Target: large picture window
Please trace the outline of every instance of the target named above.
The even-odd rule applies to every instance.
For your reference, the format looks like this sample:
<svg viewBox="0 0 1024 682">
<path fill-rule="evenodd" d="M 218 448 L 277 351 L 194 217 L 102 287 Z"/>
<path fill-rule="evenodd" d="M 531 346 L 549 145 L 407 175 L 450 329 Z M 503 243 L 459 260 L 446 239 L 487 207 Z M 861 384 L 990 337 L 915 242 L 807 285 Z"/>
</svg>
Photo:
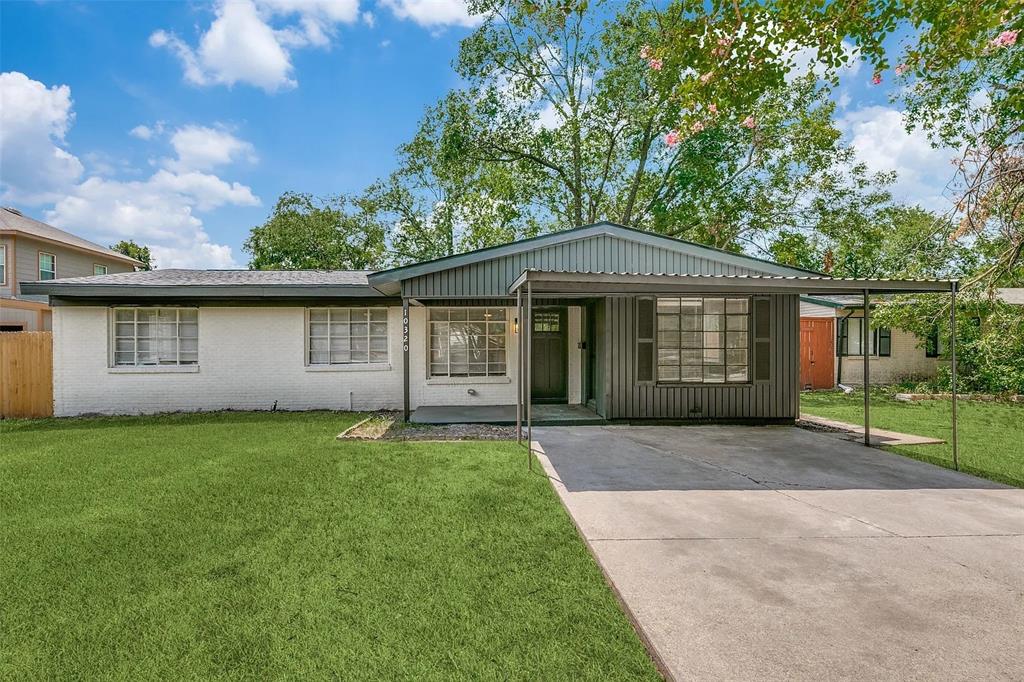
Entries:
<svg viewBox="0 0 1024 682">
<path fill-rule="evenodd" d="M 388 329 L 386 308 L 323 308 L 309 310 L 308 346 L 308 364 L 313 365 L 329 365 L 384 363 L 388 362 Z"/>
<path fill-rule="evenodd" d="M 663 382 L 706 383 L 744 383 L 749 381 L 749 355 L 750 299 L 746 297 L 684 297 L 680 298 L 658 298 L 656 307 L 657 323 L 657 380 Z"/>
<path fill-rule="evenodd" d="M 444 377 L 506 376 L 506 310 L 502 308 L 431 308 L 429 312 L 429 374 L 434 377 Z"/>
<path fill-rule="evenodd" d="M 138 308 L 114 308 L 113 351 L 113 366 L 169 366 L 198 364 L 198 310 L 194 308 Z"/>
</svg>

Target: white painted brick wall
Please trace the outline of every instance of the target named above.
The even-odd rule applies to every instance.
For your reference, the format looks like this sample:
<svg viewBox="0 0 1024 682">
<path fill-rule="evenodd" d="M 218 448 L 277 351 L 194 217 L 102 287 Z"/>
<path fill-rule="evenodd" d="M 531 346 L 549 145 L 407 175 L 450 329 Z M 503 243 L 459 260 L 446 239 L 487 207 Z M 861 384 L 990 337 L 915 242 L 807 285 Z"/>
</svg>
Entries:
<svg viewBox="0 0 1024 682">
<path fill-rule="evenodd" d="M 194 373 L 124 372 L 109 369 L 109 307 L 58 307 L 54 310 L 54 387 L 55 415 L 64 416 L 93 413 L 126 414 L 225 409 L 266 410 L 276 403 L 280 410 L 330 409 L 401 409 L 403 401 L 401 329 L 401 307 L 389 307 L 390 370 L 341 369 L 323 372 L 304 366 L 305 320 L 303 307 L 201 307 L 199 317 L 199 371 Z M 516 311 L 508 309 L 508 377 L 481 378 L 427 379 L 427 308 L 414 306 L 410 311 L 410 401 L 413 409 L 420 405 L 514 404 L 516 398 L 517 346 L 511 323 Z M 570 372 L 578 374 L 580 364 L 575 342 L 579 332 L 579 308 L 570 310 Z M 578 378 L 571 385 L 572 397 L 578 401 Z"/>
<path fill-rule="evenodd" d="M 918 346 L 919 340 L 917 336 L 904 330 L 891 329 L 891 355 L 887 357 L 880 357 L 872 355 L 869 359 L 869 383 L 877 385 L 892 384 L 908 378 L 934 377 L 937 370 L 937 358 L 926 358 L 924 347 Z M 855 386 L 863 383 L 863 356 L 842 357 L 842 383 Z"/>
</svg>

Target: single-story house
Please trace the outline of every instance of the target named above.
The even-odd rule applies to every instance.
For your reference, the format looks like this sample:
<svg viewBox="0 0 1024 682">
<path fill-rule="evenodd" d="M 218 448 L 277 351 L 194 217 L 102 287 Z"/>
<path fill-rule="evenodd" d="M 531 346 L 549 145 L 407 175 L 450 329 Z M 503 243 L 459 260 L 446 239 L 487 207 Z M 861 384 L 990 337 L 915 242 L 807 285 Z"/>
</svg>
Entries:
<svg viewBox="0 0 1024 682">
<path fill-rule="evenodd" d="M 48 296 L 53 309 L 55 415 L 147 413 L 182 410 L 247 409 L 398 409 L 410 414 L 429 406 L 502 407 L 529 416 L 534 403 L 576 405 L 606 420 L 683 419 L 792 423 L 799 411 L 800 295 L 950 291 L 956 284 L 943 281 L 845 280 L 608 223 L 600 223 L 385 271 L 195 271 L 171 269 L 23 283 L 23 290 Z"/>
<path fill-rule="evenodd" d="M 831 296 L 802 296 L 800 300 L 801 350 L 801 369 L 800 384 L 803 389 L 833 389 L 837 384 L 856 385 L 863 383 L 863 358 L 865 346 L 863 339 L 864 310 L 862 296 L 852 295 Z M 942 351 L 938 346 L 938 337 L 923 339 L 906 330 L 878 327 L 869 330 L 866 347 L 871 358 L 868 383 L 872 385 L 887 385 L 910 379 L 929 379 L 936 375 Z"/>
<path fill-rule="evenodd" d="M 837 384 L 858 385 L 863 384 L 863 295 L 832 295 L 810 296 L 800 296 L 801 363 L 800 384 L 803 389 L 833 389 Z M 876 327 L 871 330 L 866 344 L 871 358 L 868 383 L 872 385 L 888 385 L 903 381 L 935 378 L 940 363 L 948 363 L 949 359 L 942 337 L 937 331 L 927 338 L 921 338 L 912 332 L 898 328 Z M 1009 305 L 1024 305 L 1024 288 L 998 288 L 993 293 L 994 298 Z"/>
</svg>

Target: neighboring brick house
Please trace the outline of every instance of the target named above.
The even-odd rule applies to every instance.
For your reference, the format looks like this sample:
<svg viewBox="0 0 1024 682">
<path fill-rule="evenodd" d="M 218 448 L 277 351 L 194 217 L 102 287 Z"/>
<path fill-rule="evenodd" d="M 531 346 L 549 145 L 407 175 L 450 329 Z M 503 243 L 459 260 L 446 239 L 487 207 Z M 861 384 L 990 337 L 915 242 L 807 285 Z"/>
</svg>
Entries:
<svg viewBox="0 0 1024 682">
<path fill-rule="evenodd" d="M 21 294 L 20 282 L 26 282 L 134 271 L 141 263 L 127 256 L 26 216 L 16 209 L 4 207 L 0 209 L 0 332 L 51 330 L 51 310 L 46 296 Z"/>
<path fill-rule="evenodd" d="M 834 324 L 828 328 L 830 337 L 827 342 L 835 357 L 832 383 L 828 386 L 817 384 L 811 386 L 802 377 L 801 386 L 827 389 L 838 383 L 856 386 L 863 383 L 863 349 L 861 325 L 863 320 L 863 302 L 859 296 L 836 296 L 808 297 L 801 297 L 801 320 L 803 325 L 812 319 L 834 319 Z M 870 334 L 868 351 L 871 357 L 868 383 L 876 385 L 894 384 L 907 379 L 928 379 L 936 375 L 940 359 L 933 344 L 906 330 L 879 327 Z"/>
</svg>

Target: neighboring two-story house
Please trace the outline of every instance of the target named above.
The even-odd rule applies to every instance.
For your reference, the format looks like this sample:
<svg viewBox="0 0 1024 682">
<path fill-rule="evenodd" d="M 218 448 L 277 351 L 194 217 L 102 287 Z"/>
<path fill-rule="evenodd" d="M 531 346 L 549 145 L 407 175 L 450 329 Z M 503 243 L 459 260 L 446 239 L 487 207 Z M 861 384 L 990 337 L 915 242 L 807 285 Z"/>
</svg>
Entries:
<svg viewBox="0 0 1024 682">
<path fill-rule="evenodd" d="M 134 259 L 24 215 L 15 208 L 0 208 L 0 332 L 51 330 L 51 310 L 46 296 L 22 295 L 19 283 L 53 279 L 108 274 L 133 271 L 142 264 Z"/>
</svg>

